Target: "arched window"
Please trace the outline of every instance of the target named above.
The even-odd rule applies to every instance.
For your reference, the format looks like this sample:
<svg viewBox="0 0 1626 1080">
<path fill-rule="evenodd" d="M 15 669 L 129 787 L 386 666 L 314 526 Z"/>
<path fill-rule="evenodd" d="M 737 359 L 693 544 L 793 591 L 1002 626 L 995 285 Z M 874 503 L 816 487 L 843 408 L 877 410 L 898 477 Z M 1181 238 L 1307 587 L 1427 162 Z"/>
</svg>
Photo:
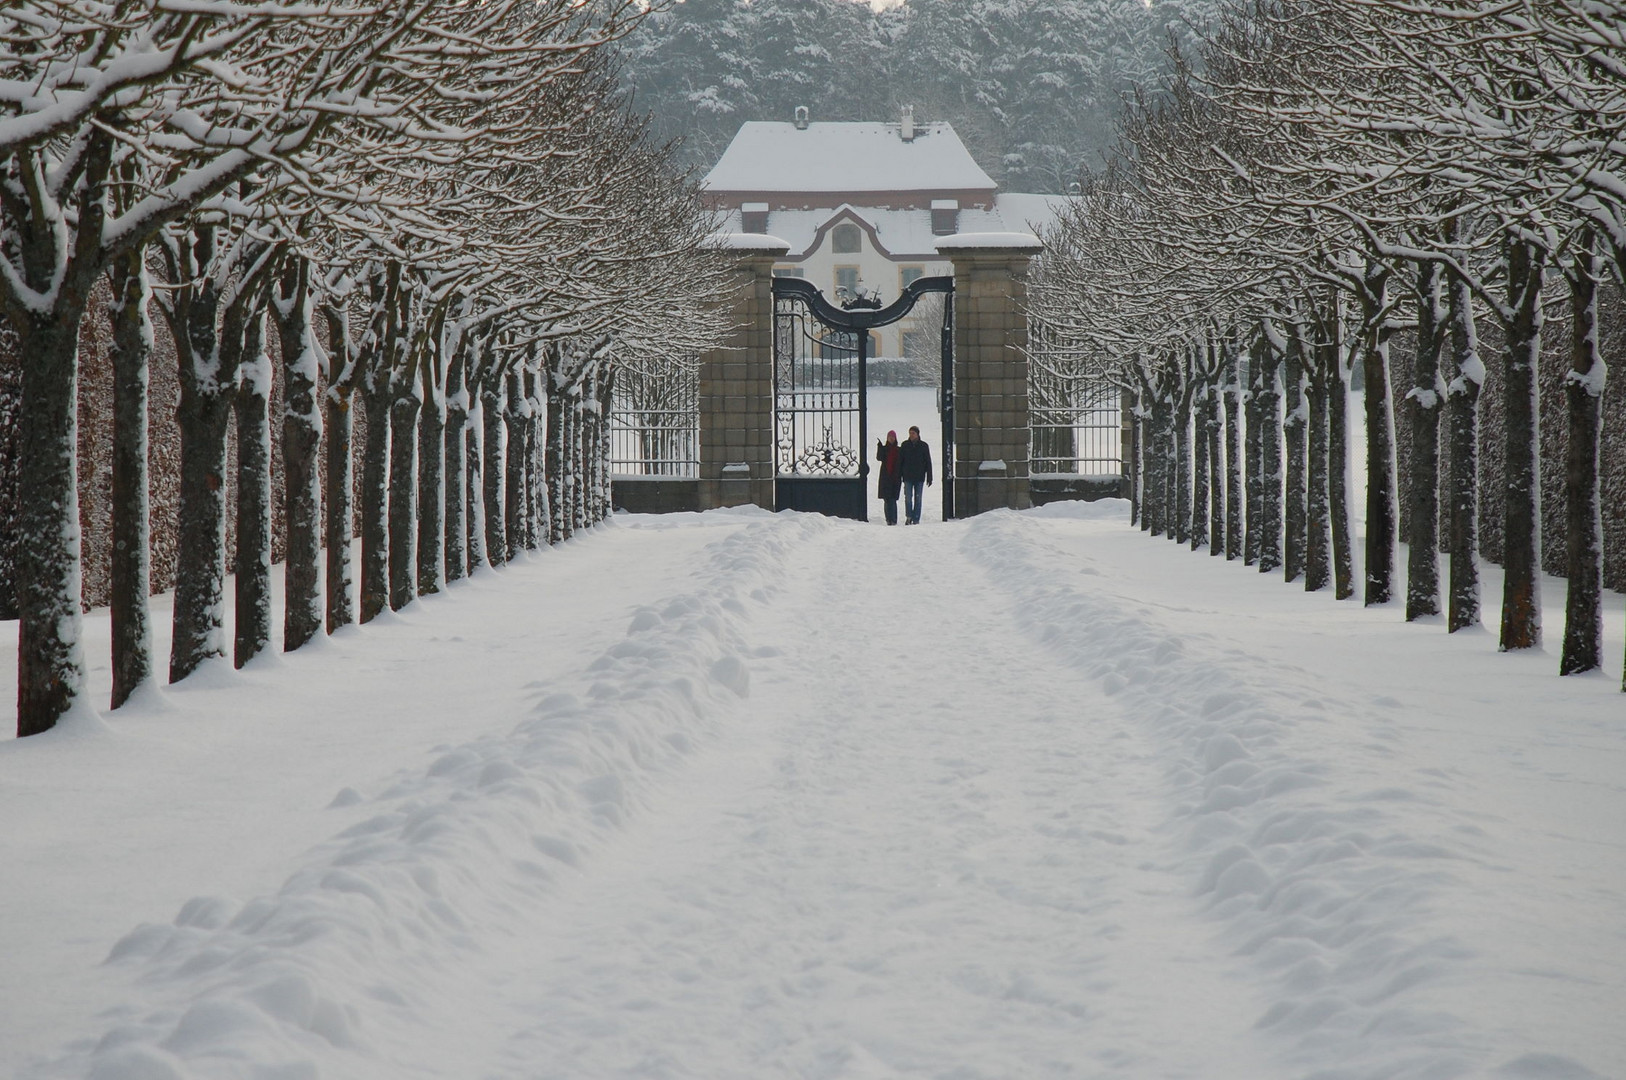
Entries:
<svg viewBox="0 0 1626 1080">
<path fill-rule="evenodd" d="M 841 254 L 857 253 L 861 251 L 861 232 L 858 226 L 851 223 L 839 225 L 833 230 L 832 239 L 832 249 L 834 253 Z"/>
</svg>

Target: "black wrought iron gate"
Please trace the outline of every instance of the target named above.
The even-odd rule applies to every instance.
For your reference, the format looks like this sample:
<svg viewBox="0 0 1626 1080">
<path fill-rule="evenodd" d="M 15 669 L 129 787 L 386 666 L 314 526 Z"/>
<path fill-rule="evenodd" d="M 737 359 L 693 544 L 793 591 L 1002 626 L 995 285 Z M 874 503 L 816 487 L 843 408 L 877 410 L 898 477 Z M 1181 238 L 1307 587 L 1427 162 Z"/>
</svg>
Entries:
<svg viewBox="0 0 1626 1080">
<path fill-rule="evenodd" d="M 885 307 L 834 306 L 808 281 L 798 278 L 775 278 L 774 376 L 776 461 L 775 507 L 867 520 L 869 461 L 867 415 L 868 394 L 869 331 L 902 320 L 924 295 L 936 293 L 944 296 L 940 343 L 942 439 L 940 472 L 945 520 L 953 518 L 953 278 L 944 276 L 918 279 L 907 286 L 897 301 Z"/>
</svg>

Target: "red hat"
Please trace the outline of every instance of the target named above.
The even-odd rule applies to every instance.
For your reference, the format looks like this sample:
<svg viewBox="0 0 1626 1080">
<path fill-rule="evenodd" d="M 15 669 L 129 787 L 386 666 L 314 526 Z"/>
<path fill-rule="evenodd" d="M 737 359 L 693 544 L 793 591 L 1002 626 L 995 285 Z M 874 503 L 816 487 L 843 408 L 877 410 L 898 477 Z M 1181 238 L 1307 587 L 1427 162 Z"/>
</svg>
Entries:
<svg viewBox="0 0 1626 1080">
<path fill-rule="evenodd" d="M 892 441 L 896 441 L 897 435 L 896 430 L 889 430 L 887 434 L 888 440 Z"/>
</svg>

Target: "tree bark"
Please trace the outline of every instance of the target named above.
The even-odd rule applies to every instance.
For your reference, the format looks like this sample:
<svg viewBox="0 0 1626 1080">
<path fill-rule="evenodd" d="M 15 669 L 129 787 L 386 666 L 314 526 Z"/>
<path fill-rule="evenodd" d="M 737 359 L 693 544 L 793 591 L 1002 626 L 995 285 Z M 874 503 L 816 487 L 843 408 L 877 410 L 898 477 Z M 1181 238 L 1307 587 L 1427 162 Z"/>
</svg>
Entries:
<svg viewBox="0 0 1626 1080">
<path fill-rule="evenodd" d="M 1283 426 L 1286 455 L 1286 483 L 1283 514 L 1285 529 L 1283 557 L 1284 581 L 1297 581 L 1303 576 L 1305 564 L 1306 520 L 1307 446 L 1306 433 L 1308 408 L 1304 393 L 1304 359 L 1302 338 L 1296 335 L 1287 344 L 1284 367 L 1285 415 Z"/>
<path fill-rule="evenodd" d="M 1329 478 L 1329 446 L 1328 417 L 1330 368 L 1335 368 L 1337 363 L 1326 343 L 1305 341 L 1301 344 L 1310 369 L 1307 385 L 1307 447 L 1305 523 L 1305 590 L 1311 592 L 1326 589 L 1332 578 Z"/>
<path fill-rule="evenodd" d="M 1263 416 L 1260 402 L 1266 392 L 1267 376 L 1264 370 L 1264 343 L 1257 339 L 1250 349 L 1249 390 L 1242 404 L 1246 461 L 1244 483 L 1246 504 L 1243 555 L 1244 566 L 1256 565 L 1260 558 L 1264 487 L 1262 475 L 1263 463 Z"/>
<path fill-rule="evenodd" d="M 469 569 L 466 541 L 468 530 L 466 518 L 467 504 L 463 478 L 466 470 L 468 411 L 468 396 L 465 383 L 466 363 L 466 342 L 454 354 L 448 367 L 446 394 L 446 418 L 444 434 L 444 513 L 445 577 L 448 582 L 466 577 Z"/>
<path fill-rule="evenodd" d="M 483 444 L 482 492 L 484 513 L 485 541 L 487 559 L 494 567 L 508 562 L 508 551 L 505 509 L 503 504 L 506 455 L 504 447 L 502 407 L 504 375 L 492 371 L 481 382 L 481 409 Z"/>
<path fill-rule="evenodd" d="M 353 389 L 348 385 L 329 386 L 324 399 L 326 444 L 325 495 L 326 595 L 326 627 L 329 634 L 355 621 L 351 563 L 354 528 L 354 484 L 352 438 L 353 424 L 352 417 Z M 337 338 L 344 332 L 336 327 L 332 331 Z M 335 349 L 333 356 L 344 355 Z"/>
<path fill-rule="evenodd" d="M 1243 506 L 1244 500 L 1241 439 L 1239 428 L 1240 403 L 1244 393 L 1240 378 L 1239 354 L 1234 340 L 1227 340 L 1225 347 L 1227 353 L 1224 371 L 1225 388 L 1222 397 L 1224 433 L 1224 486 L 1225 556 L 1228 561 L 1240 558 L 1243 553 Z"/>
<path fill-rule="evenodd" d="M 1360 289 L 1364 331 L 1364 404 L 1367 441 L 1367 483 L 1364 605 L 1387 604 L 1392 598 L 1392 583 L 1397 524 L 1392 411 L 1388 367 L 1390 330 L 1386 310 L 1389 267 L 1370 261 Z"/>
<path fill-rule="evenodd" d="M 150 289 L 145 268 L 145 247 L 137 247 L 111 266 L 112 303 L 111 307 L 114 422 L 112 464 L 112 537 L 110 607 L 112 687 L 111 708 L 119 708 L 139 686 L 153 678 L 151 611 L 150 526 L 148 459 L 148 387 L 153 338 L 148 308 Z"/>
<path fill-rule="evenodd" d="M 1280 357 L 1267 341 L 1260 351 L 1262 368 L 1257 395 L 1260 423 L 1260 510 L 1258 570 L 1262 573 L 1271 573 L 1282 566 L 1282 447 L 1281 392 L 1277 377 L 1281 365 Z"/>
<path fill-rule="evenodd" d="M 446 572 L 443 557 L 447 508 L 443 483 L 445 456 L 447 448 L 445 406 L 443 395 L 438 395 L 422 408 L 417 430 L 417 479 L 418 501 L 416 525 L 417 535 L 417 590 L 420 596 L 439 593 Z"/>
<path fill-rule="evenodd" d="M 241 330 L 241 379 L 233 402 L 237 429 L 237 523 L 234 596 L 234 665 L 240 668 L 270 644 L 272 632 L 271 437 L 269 406 L 272 376 L 264 341 L 265 321 L 263 309 L 254 311 Z"/>
<path fill-rule="evenodd" d="M 172 645 L 169 672 L 170 683 L 181 681 L 211 659 L 226 657 L 224 622 L 226 447 L 236 372 L 226 370 L 228 356 L 235 350 L 222 348 L 222 336 L 229 340 L 236 331 L 229 328 L 222 334 L 216 324 L 220 297 L 213 277 L 201 269 L 210 262 L 206 251 L 195 256 L 196 273 L 180 267 L 193 278 L 177 290 L 171 324 L 179 355 L 181 397 L 176 416 L 180 434 L 180 483 Z M 213 243 L 205 227 L 193 241 L 201 251 Z"/>
<path fill-rule="evenodd" d="M 1190 549 L 1194 551 L 1210 543 L 1209 528 L 1210 479 L 1211 475 L 1209 460 L 1210 443 L 1207 424 L 1209 410 L 1207 399 L 1208 388 L 1204 387 L 1196 396 L 1193 402 L 1194 423 L 1193 442 L 1192 500 L 1189 533 Z"/>
<path fill-rule="evenodd" d="M 1477 402 L 1487 373 L 1479 356 L 1471 287 L 1459 274 L 1447 270 L 1451 367 L 1446 385 L 1450 448 L 1449 493 L 1450 505 L 1448 631 L 1453 632 L 1480 624 L 1480 588 L 1477 568 L 1478 450 Z"/>
<path fill-rule="evenodd" d="M 1192 517 L 1191 480 L 1191 392 L 1188 375 L 1182 386 L 1173 412 L 1172 465 L 1173 485 L 1169 538 L 1179 543 L 1186 543 L 1190 535 Z"/>
<path fill-rule="evenodd" d="M 10 287 L 0 288 L 0 295 L 19 340 L 22 388 L 17 430 L 16 605 L 18 613 L 18 736 L 24 737 L 50 730 L 83 693 L 86 673 L 82 649 L 81 542 L 77 476 L 77 411 L 78 339 L 82 319 L 108 254 L 97 248 L 106 214 L 106 181 L 111 165 L 112 136 L 96 130 L 84 142 L 74 249 L 65 252 L 67 230 L 60 222 L 22 221 L 12 236 L 27 282 L 40 294 L 55 292 L 55 304 L 46 312 L 23 305 Z"/>
<path fill-rule="evenodd" d="M 566 479 L 568 434 L 567 430 L 569 413 L 566 393 L 553 382 L 549 373 L 550 385 L 548 399 L 547 467 L 550 512 L 550 531 L 551 543 L 558 544 L 569 538 Z"/>
<path fill-rule="evenodd" d="M 1566 501 L 1566 624 L 1559 674 L 1563 676 L 1601 668 L 1602 613 L 1601 608 L 1602 530 L 1599 482 L 1600 407 L 1605 368 L 1599 349 L 1596 285 L 1598 268 L 1593 235 L 1588 231 L 1582 234 L 1569 276 L 1572 318 L 1571 366 L 1565 382 L 1567 434 L 1565 481 Z"/>
<path fill-rule="evenodd" d="M 465 502 L 464 539 L 468 573 L 470 577 L 482 567 L 489 565 L 484 538 L 485 505 L 482 493 L 482 457 L 486 447 L 480 436 L 478 417 L 471 394 L 468 419 L 465 424 L 462 489 Z M 471 380 L 471 387 L 477 387 L 478 383 Z"/>
<path fill-rule="evenodd" d="M 1504 421 L 1504 576 L 1500 645 L 1503 651 L 1537 647 L 1541 642 L 1540 582 L 1540 494 L 1537 440 L 1537 372 L 1543 316 L 1540 298 L 1545 252 L 1541 247 L 1510 234 L 1506 243 L 1508 306 L 1511 316 L 1506 325 L 1503 358 Z"/>
<path fill-rule="evenodd" d="M 17 562 L 19 623 L 18 684 L 18 734 L 20 738 L 50 730 L 83 692 L 85 677 L 81 630 L 80 527 L 76 462 L 77 432 L 76 398 L 79 324 L 85 303 L 59 303 L 55 311 L 29 315 L 17 325 L 23 368 L 23 393 L 19 429 L 20 454 Z"/>
<path fill-rule="evenodd" d="M 527 448 L 525 429 L 527 402 L 523 394 L 523 382 L 520 370 L 517 366 L 507 374 L 503 418 L 506 463 L 504 472 L 505 532 L 506 559 L 511 562 L 526 546 L 525 532 L 529 511 L 526 499 L 526 476 L 525 459 Z"/>
<path fill-rule="evenodd" d="M 1440 593 L 1437 524 L 1439 512 L 1439 434 L 1441 405 L 1439 355 L 1446 326 L 1440 310 L 1442 270 L 1437 262 L 1423 260 L 1418 267 L 1418 327 L 1411 386 L 1405 398 L 1409 412 L 1411 449 L 1409 474 L 1405 482 L 1408 534 L 1407 621 L 1440 614 Z"/>
<path fill-rule="evenodd" d="M 390 395 L 387 375 L 377 370 L 377 358 L 368 358 L 370 370 L 363 388 L 363 399 L 367 420 L 366 435 L 363 448 L 362 473 L 359 501 L 362 543 L 360 597 L 360 623 L 367 623 L 385 610 L 389 600 L 389 538 L 388 503 L 390 440 Z"/>
<path fill-rule="evenodd" d="M 1140 466 L 1140 450 L 1142 438 L 1142 425 L 1139 410 L 1138 396 L 1126 391 L 1123 398 L 1124 415 L 1129 418 L 1129 428 L 1125 456 L 1125 461 L 1128 483 L 1128 496 L 1130 503 L 1130 525 L 1144 527 L 1144 520 Z"/>
<path fill-rule="evenodd" d="M 1334 332 L 1328 371 L 1328 479 L 1335 599 L 1344 600 L 1354 596 L 1353 571 L 1353 537 L 1348 486 L 1350 461 L 1348 439 L 1348 382 L 1344 362 L 1346 355 L 1342 318 L 1335 313 L 1332 327 Z"/>
<path fill-rule="evenodd" d="M 391 377 L 392 386 L 389 413 L 390 430 L 388 515 L 389 559 L 389 605 L 392 610 L 401 610 L 417 597 L 414 560 L 418 521 L 416 459 L 418 447 L 418 422 L 422 404 L 415 392 L 410 372 L 395 371 Z"/>
<path fill-rule="evenodd" d="M 549 520 L 545 465 L 545 452 L 543 425 L 545 403 L 540 396 L 544 382 L 536 363 L 526 367 L 525 380 L 525 394 L 529 405 L 526 428 L 527 464 L 526 486 L 529 515 L 527 547 L 534 550 L 548 542 Z"/>
<path fill-rule="evenodd" d="M 284 572 L 285 604 L 283 634 L 283 651 L 290 652 L 302 647 L 322 630 L 320 583 L 322 490 L 318 464 L 322 438 L 322 420 L 317 404 L 320 361 L 313 338 L 309 290 L 309 263 L 295 256 L 286 263 L 273 309 L 280 342 L 284 397 L 282 427 L 286 545 Z"/>
</svg>

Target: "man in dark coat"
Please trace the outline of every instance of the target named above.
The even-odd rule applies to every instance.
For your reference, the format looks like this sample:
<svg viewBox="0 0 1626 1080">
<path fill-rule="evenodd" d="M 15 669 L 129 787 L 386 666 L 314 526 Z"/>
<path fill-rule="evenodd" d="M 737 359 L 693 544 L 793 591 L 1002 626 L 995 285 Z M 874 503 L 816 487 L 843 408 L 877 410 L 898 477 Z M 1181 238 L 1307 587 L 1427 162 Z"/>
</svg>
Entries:
<svg viewBox="0 0 1626 1080">
<path fill-rule="evenodd" d="M 901 475 L 905 506 L 905 524 L 920 524 L 923 487 L 932 485 L 933 479 L 931 454 L 928 445 L 921 440 L 919 426 L 910 426 L 908 437 L 901 446 Z"/>
<path fill-rule="evenodd" d="M 878 479 L 878 496 L 883 500 L 887 525 L 897 525 L 897 502 L 902 484 L 902 449 L 899 445 L 895 431 L 889 431 L 885 443 L 877 443 L 877 460 L 880 464 Z"/>
</svg>

